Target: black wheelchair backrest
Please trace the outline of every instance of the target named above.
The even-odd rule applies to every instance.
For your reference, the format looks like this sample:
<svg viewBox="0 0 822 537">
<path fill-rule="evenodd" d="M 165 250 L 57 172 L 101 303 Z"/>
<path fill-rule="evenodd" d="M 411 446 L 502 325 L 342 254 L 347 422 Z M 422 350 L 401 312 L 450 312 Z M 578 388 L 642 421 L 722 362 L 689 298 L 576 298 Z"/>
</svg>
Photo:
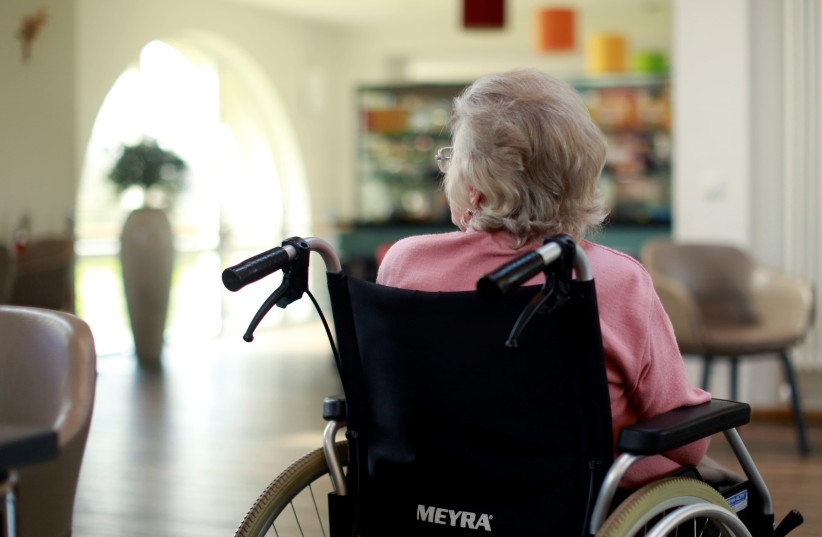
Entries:
<svg viewBox="0 0 822 537">
<path fill-rule="evenodd" d="M 533 535 L 547 532 L 558 535 L 581 535 L 595 494 L 613 457 L 610 409 L 593 281 L 570 283 L 569 300 L 547 312 L 537 313 L 519 336 L 517 348 L 505 347 L 512 327 L 540 287 L 519 288 L 495 304 L 487 304 L 475 292 L 431 293 L 390 288 L 335 274 L 327 275 L 337 333 L 342 380 L 348 404 L 349 474 L 349 496 L 361 499 L 356 525 L 361 535 L 455 535 L 489 531 L 505 535 Z"/>
</svg>

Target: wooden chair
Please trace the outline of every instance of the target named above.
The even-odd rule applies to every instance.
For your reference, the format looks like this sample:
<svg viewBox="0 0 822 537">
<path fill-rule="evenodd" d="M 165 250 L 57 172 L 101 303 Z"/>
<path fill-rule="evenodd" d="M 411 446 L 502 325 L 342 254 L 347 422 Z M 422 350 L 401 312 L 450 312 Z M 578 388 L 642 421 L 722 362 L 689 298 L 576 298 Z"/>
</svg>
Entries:
<svg viewBox="0 0 822 537">
<path fill-rule="evenodd" d="M 15 305 L 36 307 L 60 310 L 70 312 L 74 311 L 73 281 L 74 241 L 70 238 L 48 238 L 30 242 L 23 254 L 19 258 L 17 264 L 17 272 L 12 291 L 11 303 Z"/>
<path fill-rule="evenodd" d="M 10 303 L 13 284 L 16 276 L 16 260 L 12 252 L 7 246 L 0 244 L 0 304 L 6 304 Z"/>
<path fill-rule="evenodd" d="M 738 392 L 738 363 L 741 358 L 777 355 L 781 361 L 791 393 L 791 401 L 800 452 L 806 455 L 809 451 L 796 376 L 789 354 L 790 349 L 801 342 L 811 326 L 814 313 L 814 288 L 809 282 L 774 269 L 757 264 L 748 254 L 735 247 L 709 244 L 683 244 L 662 240 L 651 240 L 642 247 L 640 259 L 652 276 L 656 290 L 672 322 L 682 354 L 702 355 L 704 364 L 702 387 L 708 389 L 712 364 L 715 358 L 727 358 L 730 362 L 730 398 L 736 400 Z"/>
<path fill-rule="evenodd" d="M 92 335 L 86 323 L 67 313 L 43 309 L 0 305 L 0 430 L 52 431 L 52 443 L 56 433 L 56 457 L 38 462 L 26 453 L 25 466 L 15 467 L 16 457 L 3 459 L 10 468 L 1 468 L 9 475 L 16 475 L 16 483 L 12 482 L 10 488 L 17 500 L 17 537 L 64 537 L 71 534 L 74 502 L 80 467 L 90 426 L 96 381 L 96 358 Z"/>
</svg>

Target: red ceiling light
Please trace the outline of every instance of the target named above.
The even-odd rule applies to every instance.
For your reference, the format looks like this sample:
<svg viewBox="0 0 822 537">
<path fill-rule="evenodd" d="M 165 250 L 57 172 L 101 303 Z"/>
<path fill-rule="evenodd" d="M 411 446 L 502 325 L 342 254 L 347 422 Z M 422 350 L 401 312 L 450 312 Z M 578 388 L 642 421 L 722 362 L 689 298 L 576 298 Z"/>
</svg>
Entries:
<svg viewBox="0 0 822 537">
<path fill-rule="evenodd" d="M 504 19 L 505 11 L 504 0 L 463 0 L 463 27 L 468 28 L 491 29 L 504 27 Z"/>
</svg>

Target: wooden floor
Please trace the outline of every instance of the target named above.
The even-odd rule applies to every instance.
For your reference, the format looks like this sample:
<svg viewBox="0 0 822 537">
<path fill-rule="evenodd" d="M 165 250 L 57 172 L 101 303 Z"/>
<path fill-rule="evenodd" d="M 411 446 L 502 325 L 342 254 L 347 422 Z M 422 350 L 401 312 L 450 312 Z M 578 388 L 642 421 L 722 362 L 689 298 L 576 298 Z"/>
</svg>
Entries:
<svg viewBox="0 0 822 537">
<path fill-rule="evenodd" d="M 809 439 L 812 451 L 811 455 L 806 457 L 799 456 L 796 448 L 795 428 L 787 424 L 753 422 L 741 428 L 740 433 L 771 493 L 777 524 L 793 508 L 801 512 L 805 520 L 804 524 L 789 535 L 799 537 L 815 537 L 822 536 L 822 427 L 816 426 L 809 428 Z M 732 469 L 741 473 L 735 458 L 723 436 L 719 435 L 712 439 L 709 455 Z"/>
<path fill-rule="evenodd" d="M 320 445 L 323 423 L 320 416 L 322 397 L 340 392 L 321 328 L 313 325 L 282 331 L 260 332 L 253 344 L 244 343 L 239 336 L 192 345 L 170 344 L 162 372 L 142 372 L 128 356 L 100 357 L 95 412 L 78 488 L 74 526 L 74 537 L 191 537 L 231 536 L 250 505 L 279 470 L 303 453 Z M 799 508 L 807 521 L 793 536 L 822 536 L 822 427 L 809 430 L 814 453 L 806 459 L 796 455 L 793 431 L 788 425 L 752 424 L 740 431 L 774 495 L 777 518 L 792 508 Z M 710 454 L 722 461 L 730 460 L 722 438 L 714 439 Z"/>
</svg>

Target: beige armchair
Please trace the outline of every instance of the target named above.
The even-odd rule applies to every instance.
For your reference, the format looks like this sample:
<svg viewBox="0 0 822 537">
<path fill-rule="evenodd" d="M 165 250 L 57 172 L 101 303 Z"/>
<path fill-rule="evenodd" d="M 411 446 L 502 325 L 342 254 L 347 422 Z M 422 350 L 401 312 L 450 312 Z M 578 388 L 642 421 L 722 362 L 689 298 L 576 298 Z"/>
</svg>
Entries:
<svg viewBox="0 0 822 537">
<path fill-rule="evenodd" d="M 796 377 L 788 351 L 803 340 L 811 325 L 814 314 L 814 290 L 812 284 L 783 272 L 757 264 L 748 254 L 734 247 L 708 244 L 682 244 L 661 240 L 652 240 L 642 247 L 640 259 L 652 276 L 656 289 L 673 325 L 682 354 L 702 355 L 704 362 L 702 388 L 708 389 L 712 362 L 717 358 L 727 358 L 730 363 L 731 399 L 737 399 L 738 363 L 740 358 L 776 355 L 782 362 L 786 379 L 790 387 L 792 408 L 798 436 L 799 449 L 804 454 L 809 452 Z"/>
<path fill-rule="evenodd" d="M 17 537 L 63 537 L 71 534 L 72 515 L 81 462 L 90 426 L 96 381 L 96 356 L 91 332 L 84 322 L 70 314 L 44 309 L 0 305 L 0 425 L 5 429 L 52 430 L 56 432 L 58 452 L 56 458 L 11 469 L 16 471 L 18 479 L 14 489 L 17 500 Z"/>
</svg>

